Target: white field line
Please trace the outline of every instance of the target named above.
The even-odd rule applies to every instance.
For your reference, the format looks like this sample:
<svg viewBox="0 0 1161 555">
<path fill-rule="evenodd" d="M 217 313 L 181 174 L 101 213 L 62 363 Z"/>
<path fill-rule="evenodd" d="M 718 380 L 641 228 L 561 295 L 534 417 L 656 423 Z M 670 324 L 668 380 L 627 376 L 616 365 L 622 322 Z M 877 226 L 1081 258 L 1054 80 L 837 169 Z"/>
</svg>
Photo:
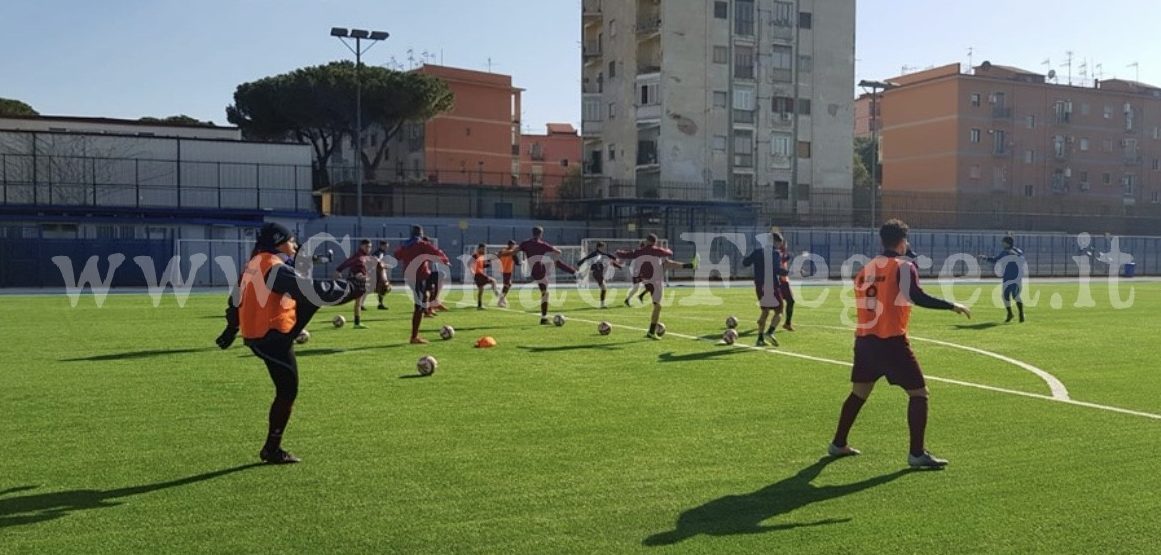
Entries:
<svg viewBox="0 0 1161 555">
<path fill-rule="evenodd" d="M 1055 402 L 1157 420 L 1161 420 L 1161 414 L 1152 413 L 1074 400 L 1067 397 L 1060 397 L 1038 394 L 933 376 L 924 376 L 929 380 L 989 391 Z M 849 368 L 852 363 L 775 349 L 768 349 L 735 343 L 732 348 L 755 350 L 767 353 L 845 367 Z M 694 341 L 711 341 L 700 337 L 671 332 L 666 334 Z M 613 323 L 614 327 L 644 332 L 648 329 L 623 325 Z M 598 321 L 568 316 L 569 320 L 597 325 Z M 530 314 L 519 310 L 510 309 L 497 309 L 518 314 Z M 950 347 L 960 347 L 973 352 L 980 351 L 972 348 L 968 348 L 951 344 L 946 345 Z M 981 354 L 988 353 L 984 350 Z"/>
</svg>

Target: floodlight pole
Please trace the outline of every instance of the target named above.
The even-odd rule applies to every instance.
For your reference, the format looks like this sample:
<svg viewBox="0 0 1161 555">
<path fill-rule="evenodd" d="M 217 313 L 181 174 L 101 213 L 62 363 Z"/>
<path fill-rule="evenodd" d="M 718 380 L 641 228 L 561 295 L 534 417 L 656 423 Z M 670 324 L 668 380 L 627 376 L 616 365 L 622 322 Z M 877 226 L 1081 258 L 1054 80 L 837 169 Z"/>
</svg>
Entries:
<svg viewBox="0 0 1161 555">
<path fill-rule="evenodd" d="M 871 176 L 870 225 L 873 230 L 877 228 L 876 215 L 879 193 L 878 179 L 879 151 L 879 132 L 877 122 L 877 113 L 882 92 L 891 87 L 885 82 L 861 80 L 858 85 L 866 90 L 870 88 L 871 100 L 871 110 L 870 119 L 873 149 L 873 157 L 870 170 Z"/>
<path fill-rule="evenodd" d="M 356 62 L 355 72 L 356 82 L 356 105 L 354 141 L 355 145 L 354 150 L 356 166 L 355 178 L 356 182 L 356 210 L 357 214 L 356 235 L 361 237 L 363 233 L 363 197 L 364 169 L 362 161 L 362 119 L 361 96 L 361 56 L 378 42 L 388 38 L 388 33 L 379 31 L 371 32 L 355 29 L 332 28 L 330 34 L 342 40 L 345 46 L 355 54 Z M 349 37 L 354 39 L 355 45 L 353 49 L 344 39 Z M 360 42 L 365 39 L 372 42 L 365 50 Z"/>
</svg>

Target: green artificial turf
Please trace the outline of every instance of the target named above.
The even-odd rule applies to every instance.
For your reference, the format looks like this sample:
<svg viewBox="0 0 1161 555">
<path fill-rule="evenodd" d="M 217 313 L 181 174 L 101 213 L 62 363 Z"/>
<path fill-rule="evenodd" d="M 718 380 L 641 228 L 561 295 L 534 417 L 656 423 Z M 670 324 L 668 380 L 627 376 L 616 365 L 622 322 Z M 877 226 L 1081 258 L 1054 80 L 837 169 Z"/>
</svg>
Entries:
<svg viewBox="0 0 1161 555">
<path fill-rule="evenodd" d="M 182 309 L 170 294 L 156 308 L 146 295 L 111 295 L 100 308 L 87 296 L 73 309 L 65 296 L 0 297 L 0 439 L 0 552 L 7 553 L 453 553 L 1157 553 L 1161 529 L 1158 473 L 1151 458 L 1161 420 L 1053 401 L 1045 381 L 1024 369 L 988 356 L 916 340 L 913 345 L 928 375 L 1007 391 L 933 381 L 928 446 L 952 464 L 943 472 L 907 472 L 906 395 L 880 382 L 850 437 L 863 457 L 821 461 L 847 391 L 852 335 L 843 323 L 840 288 L 799 287 L 803 302 L 829 292 L 821 307 L 798 306 L 795 333 L 780 332 L 783 354 L 715 344 L 728 314 L 740 317 L 743 344 L 753 345 L 753 292 L 740 287 L 713 290 L 721 305 L 690 305 L 691 289 L 681 289 L 662 317 L 670 334 L 658 342 L 643 339 L 649 310 L 620 306 L 622 291 L 612 292 L 608 311 L 586 306 L 574 290 L 552 309 L 571 318 L 563 328 L 538 326 L 537 315 L 520 310 L 459 308 L 423 323 L 431 346 L 407 346 L 408 295 L 392 294 L 388 311 L 369 310 L 366 330 L 332 328 L 334 314 L 350 315 L 350 307 L 324 309 L 310 327 L 312 340 L 298 349 L 302 387 L 284 445 L 305 461 L 288 467 L 256 466 L 273 389 L 264 368 L 240 343 L 224 353 L 212 344 L 222 325 L 223 295 L 194 294 Z M 1025 324 L 1002 324 L 1003 310 L 981 299 L 972 322 L 952 314 L 915 310 L 911 335 L 987 350 L 1041 368 L 1063 381 L 1074 400 L 1161 415 L 1156 331 L 1161 325 L 1161 285 L 1141 282 L 1131 309 L 1113 309 L 1104 286 L 1093 286 L 1094 308 L 1074 308 L 1077 284 L 1035 284 L 1042 297 Z M 434 376 L 415 379 L 415 360 L 428 353 L 440 361 Z M 471 348 L 483 334 L 499 341 L 495 350 Z M 437 340 L 443 323 L 458 328 L 453 341 Z M 610 336 L 597 335 L 596 321 L 613 323 Z M 1061 295 L 1061 309 L 1050 308 L 1053 294 Z"/>
</svg>

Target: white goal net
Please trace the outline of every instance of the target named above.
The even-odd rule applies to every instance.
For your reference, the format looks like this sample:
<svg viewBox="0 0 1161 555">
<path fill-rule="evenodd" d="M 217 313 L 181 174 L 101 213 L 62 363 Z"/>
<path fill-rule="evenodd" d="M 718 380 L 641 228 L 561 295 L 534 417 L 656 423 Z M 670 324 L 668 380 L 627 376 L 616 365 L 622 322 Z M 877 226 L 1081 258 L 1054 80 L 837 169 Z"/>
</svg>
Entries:
<svg viewBox="0 0 1161 555">
<path fill-rule="evenodd" d="M 583 251 L 581 258 L 595 251 L 598 243 L 605 243 L 604 251 L 608 254 L 615 255 L 618 250 L 635 250 L 642 245 L 644 239 L 618 239 L 586 238 L 580 243 Z M 606 271 L 607 281 L 618 283 L 630 283 L 635 269 L 634 264 L 626 263 L 621 269 L 611 268 Z M 669 249 L 669 241 L 666 239 L 658 239 L 658 246 Z M 587 280 L 590 279 L 586 267 L 580 276 Z M 666 271 L 667 279 L 670 272 Z"/>
</svg>

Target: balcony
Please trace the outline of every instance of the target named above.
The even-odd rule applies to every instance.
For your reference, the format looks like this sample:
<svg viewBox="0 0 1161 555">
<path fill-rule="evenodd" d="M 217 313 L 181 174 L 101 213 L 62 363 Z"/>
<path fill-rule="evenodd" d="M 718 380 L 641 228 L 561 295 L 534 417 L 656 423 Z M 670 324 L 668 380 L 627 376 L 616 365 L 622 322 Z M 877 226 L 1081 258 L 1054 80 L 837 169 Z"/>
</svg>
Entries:
<svg viewBox="0 0 1161 555">
<path fill-rule="evenodd" d="M 992 115 L 993 119 L 1012 119 L 1012 109 L 1008 107 L 998 106 L 994 106 L 992 109 Z"/>
<path fill-rule="evenodd" d="M 603 17 L 602 4 L 602 0 L 582 0 L 582 16 L 586 23 L 586 24 L 592 20 L 598 20 Z"/>
<path fill-rule="evenodd" d="M 639 105 L 636 109 L 636 115 L 638 124 L 647 123 L 659 123 L 662 113 L 662 106 L 658 103 L 653 104 Z"/>
<path fill-rule="evenodd" d="M 1143 158 L 1140 154 L 1125 154 L 1123 157 L 1123 161 L 1124 165 L 1129 166 L 1139 166 L 1142 164 Z"/>
<path fill-rule="evenodd" d="M 655 74 L 659 74 L 661 71 L 661 65 L 660 60 L 645 60 L 638 63 L 637 69 L 638 77 Z"/>
<path fill-rule="evenodd" d="M 775 112 L 770 114 L 770 125 L 775 128 L 783 129 L 792 127 L 794 122 L 794 115 L 791 113 L 779 113 Z"/>
<path fill-rule="evenodd" d="M 638 36 L 638 40 L 646 40 L 657 37 L 660 33 L 662 20 L 659 15 L 652 16 L 641 18 L 636 25 L 635 29 Z"/>
<path fill-rule="evenodd" d="M 582 136 L 586 139 L 599 139 L 603 132 L 603 121 L 597 120 L 589 121 L 587 120 L 582 122 Z"/>
<path fill-rule="evenodd" d="M 583 48 L 583 57 L 586 62 L 597 61 L 603 56 L 601 43 L 598 41 L 585 41 Z"/>
<path fill-rule="evenodd" d="M 792 25 L 789 21 L 785 21 L 789 25 L 782 25 L 781 22 L 775 22 L 775 24 L 771 26 L 771 37 L 776 40 L 790 42 L 794 40 L 794 29 Z"/>
</svg>

